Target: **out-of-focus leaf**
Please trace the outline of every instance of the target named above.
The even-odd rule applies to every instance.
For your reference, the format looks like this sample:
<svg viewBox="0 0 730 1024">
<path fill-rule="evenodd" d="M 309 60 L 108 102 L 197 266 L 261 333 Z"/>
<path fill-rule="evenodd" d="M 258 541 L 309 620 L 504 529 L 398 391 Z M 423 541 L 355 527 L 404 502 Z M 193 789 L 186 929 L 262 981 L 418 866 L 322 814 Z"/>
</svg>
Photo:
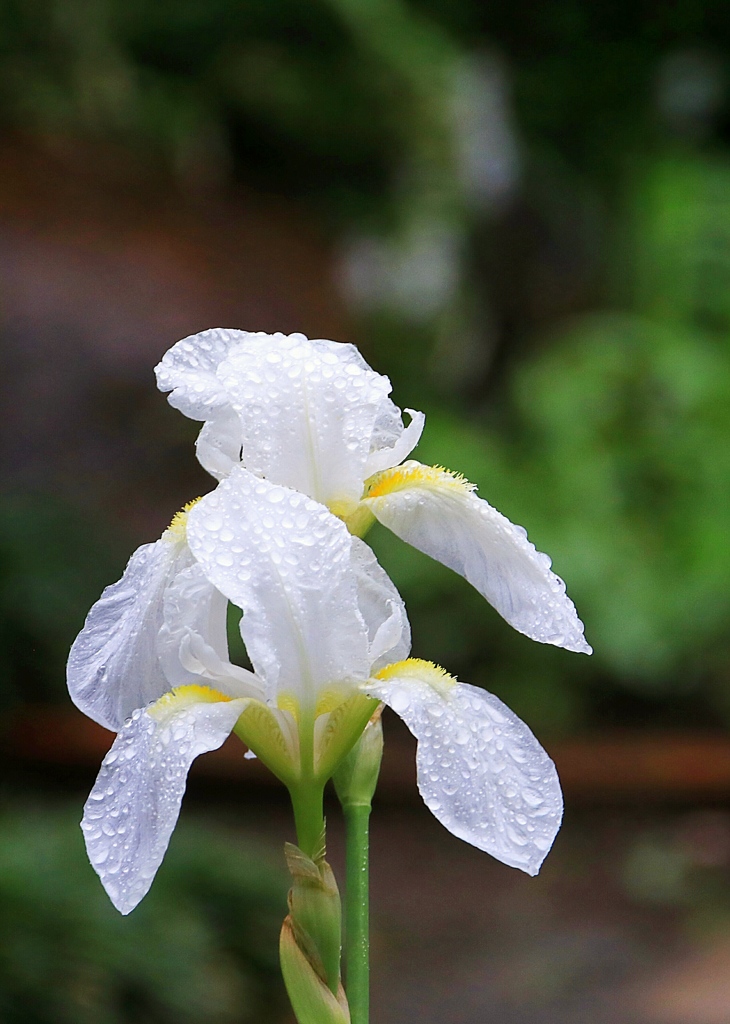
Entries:
<svg viewBox="0 0 730 1024">
<path fill-rule="evenodd" d="M 118 1024 L 145 1022 L 189 1022 L 193 1024 L 239 1024 L 278 1020 L 284 1002 L 276 958 L 276 940 L 285 905 L 286 879 L 263 854 L 206 825 L 205 832 L 189 822 L 180 825 L 152 892 L 132 915 L 124 919 L 110 904 L 85 857 L 76 814 L 40 808 L 34 812 L 4 812 L 0 817 L 0 1017 L 9 1024 Z"/>
</svg>

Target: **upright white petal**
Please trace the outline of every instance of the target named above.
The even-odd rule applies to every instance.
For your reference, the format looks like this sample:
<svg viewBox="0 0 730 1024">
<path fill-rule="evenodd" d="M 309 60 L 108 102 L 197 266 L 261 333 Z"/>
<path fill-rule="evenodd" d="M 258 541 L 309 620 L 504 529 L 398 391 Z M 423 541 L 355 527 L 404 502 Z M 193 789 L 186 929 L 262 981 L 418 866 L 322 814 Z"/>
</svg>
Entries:
<svg viewBox="0 0 730 1024">
<path fill-rule="evenodd" d="M 371 454 L 384 448 L 391 448 L 398 440 L 403 432 L 403 426 L 401 410 L 392 400 L 389 399 L 381 403 L 374 425 L 371 437 L 370 450 Z"/>
<path fill-rule="evenodd" d="M 155 369 L 158 387 L 163 392 L 169 391 L 168 402 L 192 419 L 208 421 L 216 410 L 230 406 L 229 398 L 217 375 L 218 366 L 231 350 L 248 336 L 248 332 L 215 328 L 185 338 L 174 345 L 167 351 Z"/>
<path fill-rule="evenodd" d="M 362 494 L 371 439 L 380 408 L 388 399 L 390 381 L 368 368 L 354 346 L 323 340 L 310 341 L 302 335 L 249 335 L 241 340 L 218 366 L 217 374 L 241 420 L 243 464 L 257 476 L 296 489 L 327 505 L 342 504 L 355 506 Z"/>
<path fill-rule="evenodd" d="M 164 591 L 163 610 L 164 621 L 157 638 L 158 657 L 170 688 L 193 684 L 206 680 L 231 697 L 247 696 L 263 699 L 262 683 L 253 673 L 231 663 L 229 659 L 226 623 L 228 600 L 207 579 L 197 562 L 176 574 Z"/>
<path fill-rule="evenodd" d="M 171 392 L 168 398 L 170 404 L 192 419 L 206 421 L 197 441 L 196 450 L 201 465 L 217 479 L 222 479 L 240 459 L 241 443 L 241 428 L 239 419 L 232 408 L 228 394 L 217 376 L 217 368 L 229 351 L 247 336 L 247 332 L 215 328 L 186 338 L 177 343 L 168 351 L 155 369 L 159 390 Z"/>
<path fill-rule="evenodd" d="M 217 480 L 224 479 L 241 460 L 242 441 L 240 420 L 232 408 L 225 406 L 216 410 L 202 428 L 196 441 L 196 455 L 201 465 Z"/>
<path fill-rule="evenodd" d="M 368 630 L 370 669 L 372 674 L 384 666 L 407 658 L 410 652 L 411 640 L 411 631 L 404 602 L 386 572 L 382 569 L 370 547 L 358 538 L 352 537 L 351 564 L 356 576 L 358 607 Z"/>
<path fill-rule="evenodd" d="M 418 741 L 417 754 L 418 788 L 428 808 L 450 832 L 507 864 L 536 875 L 553 842 L 562 820 L 562 796 L 555 766 L 527 726 L 500 700 L 480 688 L 454 681 L 432 665 L 414 660 L 395 665 L 381 673 L 388 678 L 370 681 L 363 689 L 389 705 L 405 722 Z"/>
<path fill-rule="evenodd" d="M 190 766 L 197 756 L 220 746 L 229 735 L 248 702 L 244 699 L 212 703 L 208 701 L 192 702 L 186 694 L 182 699 L 167 697 L 148 710 L 138 709 L 124 726 L 105 758 L 95 784 L 85 805 L 82 826 L 89 858 L 113 904 L 123 914 L 128 914 L 146 894 L 162 861 L 177 820 Z"/>
<path fill-rule="evenodd" d="M 350 567 L 352 539 L 345 526 L 320 505 L 300 493 L 256 478 L 241 467 L 190 510 L 187 527 L 188 541 L 207 577 L 226 597 L 243 610 L 241 632 L 255 670 L 266 682 L 269 701 L 284 692 L 293 694 L 308 707 L 314 707 L 321 691 L 336 683 L 345 688 L 369 675 L 368 633 L 357 607 L 356 581 Z"/>
<path fill-rule="evenodd" d="M 404 540 L 464 576 L 514 628 L 535 640 L 583 653 L 591 653 L 573 603 L 566 594 L 564 582 L 550 570 L 550 557 L 537 551 L 522 528 L 513 524 L 485 501 L 477 497 L 471 486 L 460 478 L 437 467 L 429 467 L 411 461 L 376 478 L 364 503 L 382 523 Z"/>
<path fill-rule="evenodd" d="M 401 429 L 390 445 L 371 450 L 365 468 L 365 475 L 366 479 L 374 474 L 399 465 L 409 455 L 419 442 L 425 423 L 425 417 L 424 413 L 409 409 L 405 409 L 411 418 L 408 426 L 404 428 L 399 415 L 398 419 Z"/>
<path fill-rule="evenodd" d="M 158 658 L 157 637 L 164 618 L 164 597 L 166 589 L 175 576 L 194 562 L 185 540 L 168 530 L 159 541 L 141 546 L 132 556 L 121 579 L 107 588 L 89 612 L 84 626 L 71 648 L 67 669 L 67 683 L 72 700 L 85 714 L 112 731 L 118 731 L 134 710 L 158 698 L 170 688 Z"/>
<path fill-rule="evenodd" d="M 301 334 L 289 335 L 214 329 L 181 340 L 167 352 L 156 369 L 159 389 L 171 392 L 169 402 L 191 418 L 206 421 L 197 441 L 197 454 L 202 465 L 217 479 L 223 479 L 240 460 L 254 474 L 301 491 L 342 512 L 357 504 L 366 477 L 402 462 L 417 444 L 423 427 L 424 415 L 408 409 L 412 422 L 404 429 L 400 411 L 388 397 L 391 387 L 387 378 L 373 371 L 354 346 L 321 339 L 310 340 Z"/>
</svg>

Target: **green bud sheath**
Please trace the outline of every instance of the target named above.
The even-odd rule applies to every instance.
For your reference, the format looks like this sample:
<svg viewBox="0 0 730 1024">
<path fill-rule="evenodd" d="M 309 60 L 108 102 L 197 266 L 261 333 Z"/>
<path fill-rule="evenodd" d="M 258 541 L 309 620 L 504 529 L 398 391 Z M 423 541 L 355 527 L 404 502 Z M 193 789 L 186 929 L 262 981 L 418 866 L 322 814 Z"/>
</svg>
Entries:
<svg viewBox="0 0 730 1024">
<path fill-rule="evenodd" d="M 350 1024 L 350 1016 L 342 987 L 338 986 L 337 997 L 333 994 L 315 970 L 297 942 L 290 915 L 284 921 L 280 938 L 280 957 L 282 972 L 287 990 L 298 1024 Z"/>
<path fill-rule="evenodd" d="M 337 993 L 340 981 L 341 931 L 341 902 L 334 875 L 328 863 L 322 857 L 315 862 L 294 845 L 286 843 L 285 854 L 293 882 L 289 897 L 290 918 L 296 941 L 314 969 L 333 994 Z"/>
</svg>

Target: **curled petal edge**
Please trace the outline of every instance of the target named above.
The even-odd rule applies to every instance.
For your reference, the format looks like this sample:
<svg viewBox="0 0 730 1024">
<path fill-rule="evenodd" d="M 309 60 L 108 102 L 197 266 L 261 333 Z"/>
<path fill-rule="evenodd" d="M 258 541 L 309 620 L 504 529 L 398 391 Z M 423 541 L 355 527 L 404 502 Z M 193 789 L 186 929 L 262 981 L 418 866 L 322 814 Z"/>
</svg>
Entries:
<svg viewBox="0 0 730 1024">
<path fill-rule="evenodd" d="M 402 463 L 419 443 L 425 424 L 425 413 L 407 408 L 405 412 L 410 416 L 410 421 L 392 447 L 375 450 L 369 454 L 365 467 L 366 479 L 375 474 L 395 467 Z"/>
</svg>

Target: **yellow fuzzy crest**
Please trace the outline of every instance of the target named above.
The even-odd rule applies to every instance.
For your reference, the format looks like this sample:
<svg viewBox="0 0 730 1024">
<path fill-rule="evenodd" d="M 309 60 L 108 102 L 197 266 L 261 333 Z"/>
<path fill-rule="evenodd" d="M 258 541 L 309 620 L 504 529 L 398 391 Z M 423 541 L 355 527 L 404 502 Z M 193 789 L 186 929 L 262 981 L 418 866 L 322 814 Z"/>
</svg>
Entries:
<svg viewBox="0 0 730 1024">
<path fill-rule="evenodd" d="M 175 513 L 165 534 L 177 541 L 181 541 L 186 539 L 186 528 L 188 512 L 201 500 L 201 496 L 185 504 L 182 509 Z"/>
<path fill-rule="evenodd" d="M 232 698 L 211 687 L 195 684 L 191 684 L 178 687 L 165 694 L 148 709 L 148 713 L 153 717 L 164 718 L 168 713 L 180 710 L 197 703 L 208 703 L 229 702 Z"/>
<path fill-rule="evenodd" d="M 376 673 L 375 678 L 385 681 L 396 678 L 412 678 L 425 683 L 439 690 L 450 689 L 458 681 L 441 667 L 430 661 L 415 658 L 411 658 L 390 664 Z"/>
<path fill-rule="evenodd" d="M 423 487 L 447 488 L 470 492 L 476 487 L 460 474 L 452 472 L 440 466 L 429 466 L 410 460 L 401 465 L 374 475 L 366 484 L 364 499 L 370 499 L 384 496 L 398 490 Z"/>
</svg>

